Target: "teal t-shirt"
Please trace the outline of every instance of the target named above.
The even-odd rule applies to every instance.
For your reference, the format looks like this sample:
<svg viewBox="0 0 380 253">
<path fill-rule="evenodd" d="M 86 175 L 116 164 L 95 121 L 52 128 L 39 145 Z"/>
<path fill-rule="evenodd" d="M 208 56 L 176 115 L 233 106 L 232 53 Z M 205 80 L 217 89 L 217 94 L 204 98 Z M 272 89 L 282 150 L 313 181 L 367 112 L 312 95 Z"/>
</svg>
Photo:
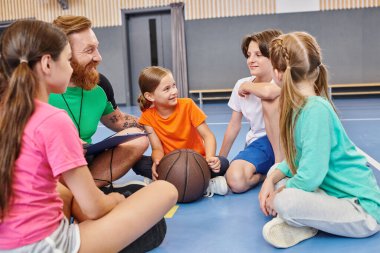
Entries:
<svg viewBox="0 0 380 253">
<path fill-rule="evenodd" d="M 295 163 L 297 170 L 296 175 L 292 175 L 289 167 L 285 160 L 278 167 L 284 174 L 291 178 L 286 182 L 286 187 L 291 188 L 296 188 L 311 192 L 320 188 L 330 195 L 339 198 L 357 198 L 361 206 L 380 223 L 380 190 L 375 178 L 372 170 L 367 166 L 367 162 L 364 156 L 360 154 L 346 133 L 338 117 L 329 102 L 325 99 L 317 96 L 309 97 L 296 122 L 294 136 L 297 153 Z"/>
<path fill-rule="evenodd" d="M 95 133 L 102 116 L 110 113 L 114 111 L 112 104 L 108 100 L 106 95 L 103 89 L 97 85 L 92 90 L 84 90 L 79 87 L 68 87 L 66 93 L 62 94 L 50 94 L 49 99 L 49 104 L 66 111 L 73 121 L 78 130 L 81 139 L 86 142 L 91 143 L 92 141 L 92 137 Z M 83 99 L 82 96 L 82 89 L 83 91 Z M 82 111 L 81 108 L 81 102 L 82 104 Z"/>
</svg>

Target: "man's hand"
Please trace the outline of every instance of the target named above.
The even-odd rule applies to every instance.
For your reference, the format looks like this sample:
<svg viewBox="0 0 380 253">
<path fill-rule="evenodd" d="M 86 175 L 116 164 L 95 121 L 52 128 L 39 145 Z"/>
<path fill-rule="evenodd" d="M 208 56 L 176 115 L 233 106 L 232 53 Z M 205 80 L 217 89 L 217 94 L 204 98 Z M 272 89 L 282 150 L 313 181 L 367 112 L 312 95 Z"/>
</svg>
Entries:
<svg viewBox="0 0 380 253">
<path fill-rule="evenodd" d="M 87 148 L 90 144 L 86 142 L 81 139 L 80 140 L 82 144 L 83 150 L 83 151 L 84 156 L 87 152 Z"/>
</svg>

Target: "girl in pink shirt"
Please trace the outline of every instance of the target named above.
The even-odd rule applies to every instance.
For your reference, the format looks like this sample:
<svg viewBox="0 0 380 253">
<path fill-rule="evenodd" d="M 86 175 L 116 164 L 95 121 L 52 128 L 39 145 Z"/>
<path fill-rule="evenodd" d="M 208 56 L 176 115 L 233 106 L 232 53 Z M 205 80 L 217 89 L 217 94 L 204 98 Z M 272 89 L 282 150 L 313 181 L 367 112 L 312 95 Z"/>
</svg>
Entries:
<svg viewBox="0 0 380 253">
<path fill-rule="evenodd" d="M 48 93 L 63 93 L 69 83 L 72 72 L 71 62 L 71 50 L 65 34 L 51 24 L 35 20 L 22 20 L 14 23 L 5 31 L 1 39 L 0 46 L 0 151 L 2 155 L 0 162 L 0 252 L 40 252 L 44 251 L 77 252 L 117 252 L 131 243 L 161 219 L 177 200 L 177 193 L 175 188 L 167 182 L 159 181 L 142 189 L 126 199 L 121 194 L 113 193 L 106 195 L 97 188 L 92 178 L 83 155 L 83 149 L 74 125 L 66 113 L 47 104 Z M 64 218 L 62 208 L 63 204 L 56 189 L 60 177 L 73 194 L 81 210 L 89 219 L 81 224 L 71 224 Z"/>
</svg>

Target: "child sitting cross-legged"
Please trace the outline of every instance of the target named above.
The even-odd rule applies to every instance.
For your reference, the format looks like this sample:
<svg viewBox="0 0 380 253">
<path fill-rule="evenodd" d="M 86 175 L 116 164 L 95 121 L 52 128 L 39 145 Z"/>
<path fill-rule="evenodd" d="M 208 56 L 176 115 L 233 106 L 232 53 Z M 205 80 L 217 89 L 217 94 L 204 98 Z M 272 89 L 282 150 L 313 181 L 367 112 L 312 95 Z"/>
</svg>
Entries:
<svg viewBox="0 0 380 253">
<path fill-rule="evenodd" d="M 151 157 L 143 157 L 135 167 L 141 167 L 135 170 L 141 172 L 140 174 L 154 180 L 158 178 L 157 170 L 156 169 L 161 159 L 167 154 L 177 149 L 192 149 L 205 157 L 211 171 L 211 179 L 205 194 L 210 197 L 216 194 L 225 196 L 228 192 L 228 187 L 224 175 L 229 166 L 228 160 L 224 157 L 215 155 L 216 149 L 216 140 L 214 135 L 209 128 L 205 121 L 207 116 L 190 98 L 178 98 L 178 91 L 174 80 L 171 71 L 162 67 L 152 66 L 142 70 L 139 77 L 139 82 L 141 94 L 138 100 L 142 113 L 139 123 L 143 125 L 148 134 L 152 149 L 152 153 Z"/>
</svg>

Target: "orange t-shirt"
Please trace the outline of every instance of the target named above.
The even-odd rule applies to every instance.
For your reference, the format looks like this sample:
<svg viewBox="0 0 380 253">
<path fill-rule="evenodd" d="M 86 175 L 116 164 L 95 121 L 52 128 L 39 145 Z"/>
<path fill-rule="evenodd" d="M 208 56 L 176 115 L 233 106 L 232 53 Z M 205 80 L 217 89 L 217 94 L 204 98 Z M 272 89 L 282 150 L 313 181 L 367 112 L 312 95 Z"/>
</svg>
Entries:
<svg viewBox="0 0 380 253">
<path fill-rule="evenodd" d="M 158 113 L 155 107 L 150 108 L 143 112 L 139 120 L 140 124 L 152 127 L 163 145 L 164 153 L 167 154 L 176 149 L 191 149 L 199 153 L 204 156 L 205 152 L 204 143 L 196 128 L 205 121 L 207 117 L 203 111 L 189 98 L 179 98 L 174 112 L 166 119 L 162 118 Z"/>
</svg>

